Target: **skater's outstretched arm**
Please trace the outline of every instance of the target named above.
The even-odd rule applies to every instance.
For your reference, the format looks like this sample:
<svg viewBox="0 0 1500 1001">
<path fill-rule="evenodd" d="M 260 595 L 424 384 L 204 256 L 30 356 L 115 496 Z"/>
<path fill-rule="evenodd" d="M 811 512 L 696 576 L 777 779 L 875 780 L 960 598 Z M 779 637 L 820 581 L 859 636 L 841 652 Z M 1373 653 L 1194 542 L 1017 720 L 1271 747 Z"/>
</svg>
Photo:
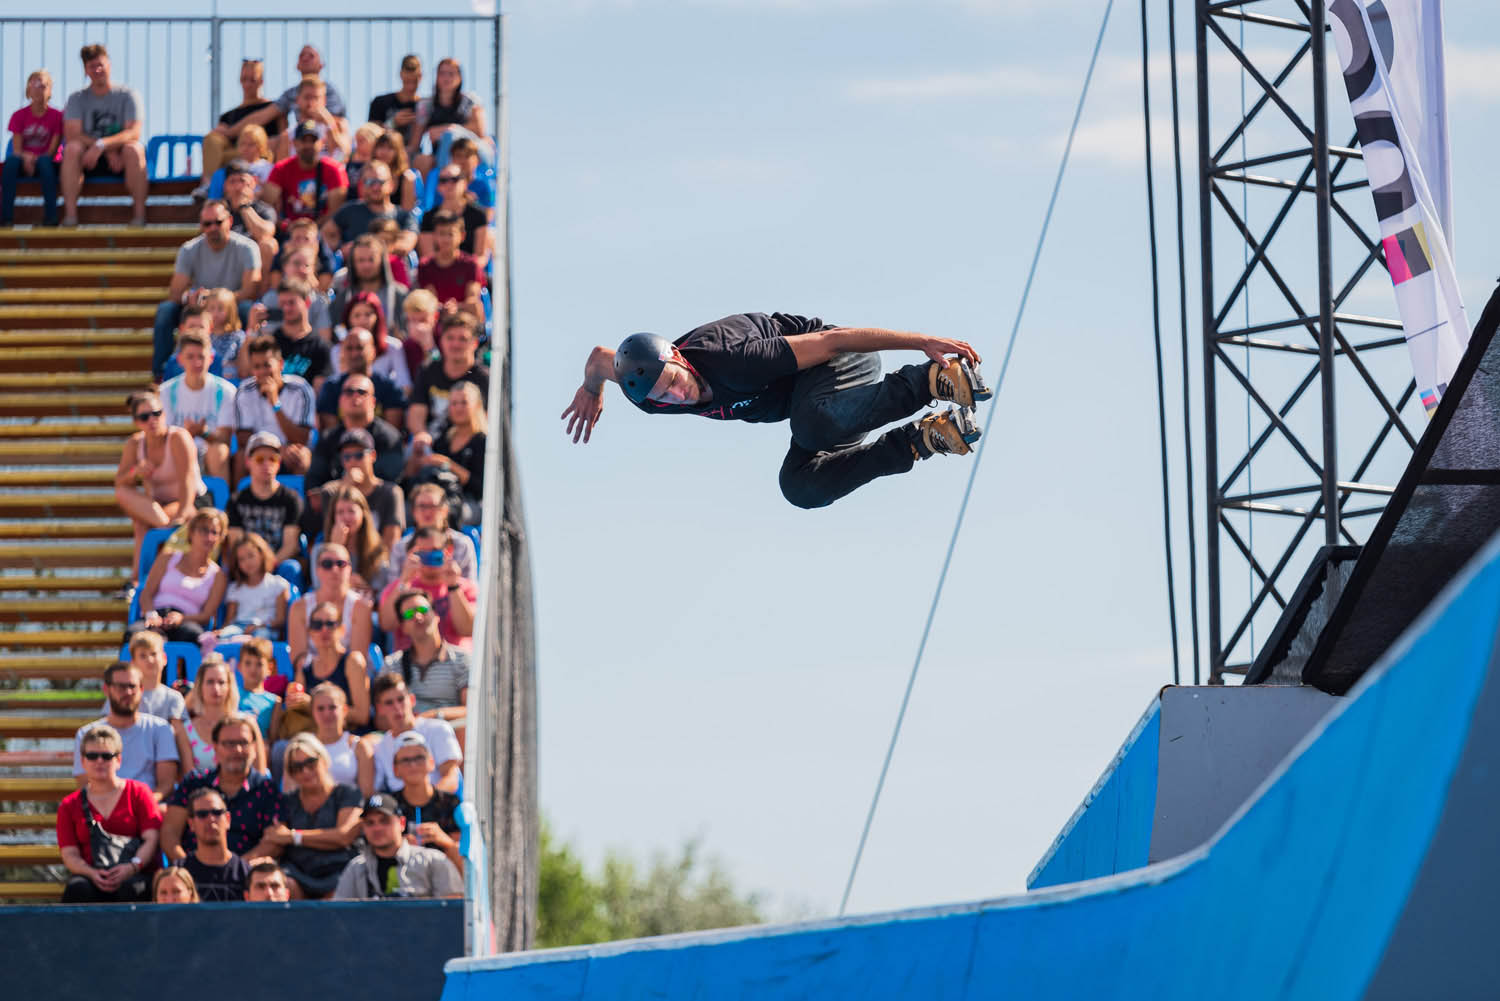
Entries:
<svg viewBox="0 0 1500 1001">
<path fill-rule="evenodd" d="M 960 355 L 972 363 L 981 362 L 980 355 L 965 341 L 917 333 L 877 328 L 832 328 L 785 337 L 793 352 L 799 370 L 804 370 L 826 362 L 836 354 L 843 352 L 865 353 L 886 350 L 920 350 L 935 362 L 943 363 L 950 355 Z"/>
<path fill-rule="evenodd" d="M 576 392 L 571 403 L 560 416 L 568 421 L 564 434 L 570 434 L 574 443 L 589 442 L 593 428 L 601 417 L 603 408 L 602 395 L 605 382 L 615 381 L 613 368 L 614 350 L 599 345 L 593 349 L 586 363 L 583 383 Z"/>
</svg>

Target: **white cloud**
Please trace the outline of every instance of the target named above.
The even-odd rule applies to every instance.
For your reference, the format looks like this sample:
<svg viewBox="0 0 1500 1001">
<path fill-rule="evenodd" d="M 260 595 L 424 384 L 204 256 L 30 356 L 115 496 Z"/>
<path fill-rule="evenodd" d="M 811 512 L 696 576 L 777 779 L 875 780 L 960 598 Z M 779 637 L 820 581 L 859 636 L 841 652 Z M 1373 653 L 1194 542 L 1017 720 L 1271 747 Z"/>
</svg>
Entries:
<svg viewBox="0 0 1500 1001">
<path fill-rule="evenodd" d="M 1450 45 L 1446 49 L 1445 67 L 1449 98 L 1472 98 L 1493 99 L 1500 98 L 1500 75 L 1496 71 L 1496 66 L 1500 64 L 1500 47 L 1475 48 Z"/>
</svg>

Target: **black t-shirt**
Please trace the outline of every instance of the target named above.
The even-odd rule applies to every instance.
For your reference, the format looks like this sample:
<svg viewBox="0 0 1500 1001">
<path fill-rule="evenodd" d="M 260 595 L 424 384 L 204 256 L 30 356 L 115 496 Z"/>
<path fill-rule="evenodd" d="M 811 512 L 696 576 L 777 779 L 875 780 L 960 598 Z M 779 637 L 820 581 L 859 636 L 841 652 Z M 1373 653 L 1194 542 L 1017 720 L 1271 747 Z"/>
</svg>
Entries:
<svg viewBox="0 0 1500 1001">
<path fill-rule="evenodd" d="M 646 413 L 688 413 L 719 420 L 737 420 L 757 423 L 787 420 L 798 363 L 785 337 L 829 328 L 819 319 L 786 314 L 749 313 L 733 315 L 696 328 L 674 342 L 683 356 L 712 390 L 712 398 L 704 404 L 676 405 L 647 400 L 635 405 Z"/>
<path fill-rule="evenodd" d="M 402 436 L 390 423 L 377 416 L 367 429 L 375 441 L 376 455 L 374 466 L 375 475 L 382 480 L 392 481 L 399 480 L 404 464 Z M 321 434 L 314 450 L 305 484 L 309 489 L 342 476 L 343 470 L 339 457 L 344 427 L 340 424 L 325 434 Z"/>
<path fill-rule="evenodd" d="M 478 386 L 487 406 L 490 375 L 487 367 L 478 363 L 457 378 L 451 378 L 446 375 L 441 359 L 422 367 L 415 380 L 411 398 L 412 404 L 422 404 L 428 407 L 428 431 L 435 437 L 445 428 L 447 421 L 448 396 L 453 386 L 460 382 L 471 382 Z"/>
<path fill-rule="evenodd" d="M 428 120 L 423 125 L 424 129 L 442 125 L 451 125 L 466 126 L 476 106 L 472 96 L 461 91 L 453 105 L 444 105 L 432 99 Z"/>
<path fill-rule="evenodd" d="M 280 549 L 284 526 L 298 525 L 303 511 L 302 499 L 293 491 L 277 481 L 275 489 L 270 497 L 263 500 L 254 494 L 250 484 L 233 497 L 227 512 L 230 527 L 260 535 L 274 551 Z"/>
<path fill-rule="evenodd" d="M 193 878 L 202 902 L 243 902 L 249 876 L 249 866 L 240 855 L 232 855 L 227 863 L 220 865 L 209 865 L 202 862 L 192 853 L 181 864 Z"/>
<path fill-rule="evenodd" d="M 377 856 L 377 882 L 380 889 L 379 892 L 381 896 L 394 896 L 399 888 L 399 880 L 397 874 L 397 860 L 394 856 L 389 858 Z"/>
<path fill-rule="evenodd" d="M 484 470 L 484 460 L 486 436 L 483 432 L 472 436 L 468 442 L 456 453 L 452 451 L 446 433 L 434 439 L 433 448 L 435 453 L 451 458 L 468 471 L 469 479 L 463 486 L 463 494 L 477 501 L 481 499 L 483 492 Z"/>
<path fill-rule="evenodd" d="M 488 215 L 485 210 L 472 203 L 465 205 L 462 215 L 466 234 L 460 244 L 460 252 L 473 254 L 477 234 L 481 228 L 488 225 Z M 436 217 L 439 211 L 443 211 L 440 205 L 426 212 L 420 222 L 420 232 L 430 233 L 435 231 Z"/>
<path fill-rule="evenodd" d="M 395 129 L 394 116 L 399 111 L 416 111 L 417 99 L 406 100 L 401 98 L 399 92 L 393 92 L 376 96 L 369 105 L 368 121 L 383 125 L 387 129 Z"/>
<path fill-rule="evenodd" d="M 332 363 L 330 346 L 315 332 L 310 332 L 305 336 L 295 340 L 285 334 L 282 328 L 278 326 L 273 334 L 283 357 L 283 374 L 297 375 L 311 384 L 315 379 L 332 375 Z"/>
<path fill-rule="evenodd" d="M 407 820 L 407 831 L 412 832 L 418 823 L 434 822 L 446 833 L 457 834 L 460 830 L 456 815 L 461 802 L 456 794 L 436 789 L 431 800 L 419 807 L 414 806 L 405 800 L 402 790 L 395 793 L 401 811 Z"/>
<path fill-rule="evenodd" d="M 273 104 L 271 100 L 264 100 L 259 102 L 243 105 L 229 110 L 222 114 L 218 120 L 220 124 L 231 127 L 252 114 Z M 279 115 L 274 117 L 263 126 L 269 138 L 274 138 L 282 132 L 283 117 Z"/>
</svg>

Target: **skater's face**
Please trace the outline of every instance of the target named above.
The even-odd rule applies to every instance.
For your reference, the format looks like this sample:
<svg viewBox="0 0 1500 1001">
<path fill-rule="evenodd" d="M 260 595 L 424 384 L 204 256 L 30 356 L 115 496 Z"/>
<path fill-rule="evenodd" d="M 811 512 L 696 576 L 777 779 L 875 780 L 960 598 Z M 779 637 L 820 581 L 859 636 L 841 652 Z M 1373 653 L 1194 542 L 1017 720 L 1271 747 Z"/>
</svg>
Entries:
<svg viewBox="0 0 1500 1001">
<path fill-rule="evenodd" d="M 669 361 L 648 396 L 650 400 L 675 405 L 692 405 L 698 403 L 701 397 L 701 387 L 697 378 L 685 365 L 677 361 Z"/>
</svg>

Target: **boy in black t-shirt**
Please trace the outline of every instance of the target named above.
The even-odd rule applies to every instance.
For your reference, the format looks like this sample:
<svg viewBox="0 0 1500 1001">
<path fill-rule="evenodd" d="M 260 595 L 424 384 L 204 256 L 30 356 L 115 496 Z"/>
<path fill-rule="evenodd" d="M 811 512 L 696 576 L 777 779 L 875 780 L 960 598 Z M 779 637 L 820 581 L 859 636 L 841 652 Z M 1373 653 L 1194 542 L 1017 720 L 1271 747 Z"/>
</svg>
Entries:
<svg viewBox="0 0 1500 1001">
<path fill-rule="evenodd" d="M 303 508 L 302 498 L 275 479 L 280 466 L 282 443 L 274 434 L 261 430 L 250 437 L 246 450 L 250 481 L 230 502 L 228 509 L 230 553 L 247 531 L 258 534 L 274 548 L 276 563 L 298 559 L 300 554 L 300 520 Z"/>
<path fill-rule="evenodd" d="M 816 319 L 786 314 L 735 314 L 694 329 L 674 342 L 644 332 L 627 337 L 617 351 L 596 346 L 586 364 L 583 383 L 562 415 L 575 442 L 588 440 L 602 412 L 603 383 L 615 381 L 633 404 L 646 413 L 686 413 L 714 419 L 764 423 L 790 421 L 792 440 L 779 476 L 782 493 L 795 507 L 824 507 L 877 477 L 909 471 L 917 461 L 939 454 L 968 454 L 981 435 L 972 406 L 993 396 L 978 374 L 979 354 L 964 341 L 885 329 L 833 327 Z M 882 377 L 879 350 L 922 350 L 930 362 L 908 365 Z M 912 415 L 937 400 L 958 405 L 895 428 L 866 444 L 867 433 Z"/>
<path fill-rule="evenodd" d="M 407 428 L 412 437 L 412 446 L 421 454 L 424 449 L 430 448 L 432 439 L 443 433 L 447 423 L 448 396 L 452 386 L 463 380 L 478 385 L 488 405 L 489 369 L 477 361 L 478 335 L 476 321 L 466 313 L 453 313 L 442 318 L 438 341 L 441 358 L 423 367 L 414 380 L 411 403 L 406 412 Z"/>
</svg>

